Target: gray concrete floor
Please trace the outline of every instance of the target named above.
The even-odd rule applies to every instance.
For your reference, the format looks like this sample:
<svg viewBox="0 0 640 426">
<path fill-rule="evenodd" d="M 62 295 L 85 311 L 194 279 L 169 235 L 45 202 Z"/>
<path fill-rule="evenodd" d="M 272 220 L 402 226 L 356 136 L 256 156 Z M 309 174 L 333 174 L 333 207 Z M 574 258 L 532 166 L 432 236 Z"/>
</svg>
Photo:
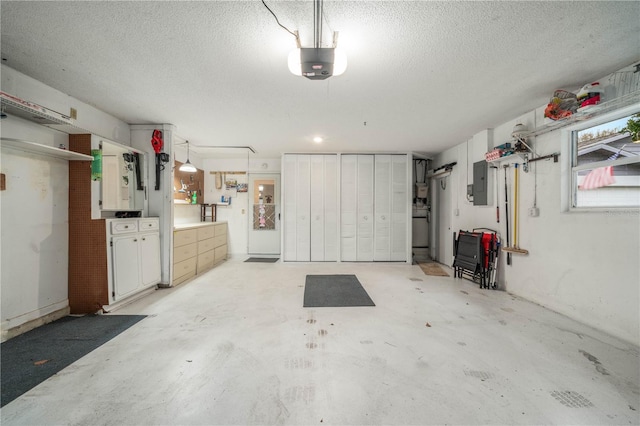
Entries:
<svg viewBox="0 0 640 426">
<path fill-rule="evenodd" d="M 285 424 L 294 425 L 354 424 L 640 424 L 639 348 L 504 292 L 478 289 L 471 281 L 424 275 L 419 267 L 402 264 L 261 264 L 231 260 L 190 282 L 172 289 L 160 290 L 111 314 L 147 314 L 147 318 L 1 409 L 2 424 L 142 425 L 147 424 Z M 355 274 L 378 306 L 354 308 L 302 308 L 305 274 Z"/>
</svg>

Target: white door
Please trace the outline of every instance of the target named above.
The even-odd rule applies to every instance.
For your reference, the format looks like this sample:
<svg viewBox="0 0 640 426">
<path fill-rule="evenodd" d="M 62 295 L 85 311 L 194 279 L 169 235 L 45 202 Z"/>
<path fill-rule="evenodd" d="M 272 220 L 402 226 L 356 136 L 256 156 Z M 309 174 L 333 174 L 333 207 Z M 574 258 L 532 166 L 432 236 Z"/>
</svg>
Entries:
<svg viewBox="0 0 640 426">
<path fill-rule="evenodd" d="M 337 180 L 337 155 L 312 155 L 310 162 L 310 211 L 311 261 L 337 261 L 337 199 L 338 195 Z"/>
<path fill-rule="evenodd" d="M 390 261 L 391 219 L 391 204 L 392 200 L 391 193 L 391 178 L 392 174 L 391 155 L 375 155 L 375 216 L 374 261 Z"/>
<path fill-rule="evenodd" d="M 324 185 L 325 189 L 324 194 L 324 261 L 338 261 L 338 193 L 339 189 L 338 184 L 338 164 L 336 155 L 324 155 Z"/>
<path fill-rule="evenodd" d="M 310 212 L 311 216 L 310 227 L 310 236 L 311 240 L 310 249 L 311 250 L 310 257 L 311 261 L 325 261 L 325 256 L 324 248 L 325 244 L 325 218 L 324 214 L 325 202 L 325 193 L 328 191 L 324 184 L 324 155 L 312 155 L 310 161 Z"/>
<path fill-rule="evenodd" d="M 357 261 L 357 246 L 356 242 L 357 232 L 357 196 L 358 192 L 357 183 L 357 155 L 342 155 L 341 158 L 341 218 L 340 225 L 341 257 L 342 261 Z"/>
<path fill-rule="evenodd" d="M 248 255 L 264 255 L 273 256 L 280 255 L 280 244 L 281 240 L 280 233 L 280 174 L 249 174 L 248 192 L 249 206 Z"/>
<path fill-rule="evenodd" d="M 310 261 L 311 240 L 310 217 L 311 213 L 310 206 L 310 155 L 298 155 L 295 183 L 296 189 L 296 261 Z"/>
<path fill-rule="evenodd" d="M 438 249 L 436 255 L 436 260 L 441 263 L 448 265 L 453 264 L 453 236 L 451 228 L 452 204 L 452 174 L 438 179 L 435 182 L 437 194 L 437 218 L 438 216 L 437 227 Z"/>
<path fill-rule="evenodd" d="M 391 155 L 391 161 L 392 165 L 391 172 L 391 208 L 390 257 L 390 261 L 410 261 L 409 236 L 409 210 L 410 200 L 408 194 L 409 183 L 408 164 L 409 159 L 407 155 Z"/>
<path fill-rule="evenodd" d="M 283 161 L 284 184 L 284 193 L 283 202 L 284 206 L 283 215 L 283 261 L 296 261 L 296 212 L 297 208 L 296 203 L 296 190 L 295 179 L 297 167 L 297 156 L 286 154 Z"/>
<path fill-rule="evenodd" d="M 357 168 L 357 261 L 373 261 L 374 257 L 374 155 L 358 155 Z"/>
</svg>

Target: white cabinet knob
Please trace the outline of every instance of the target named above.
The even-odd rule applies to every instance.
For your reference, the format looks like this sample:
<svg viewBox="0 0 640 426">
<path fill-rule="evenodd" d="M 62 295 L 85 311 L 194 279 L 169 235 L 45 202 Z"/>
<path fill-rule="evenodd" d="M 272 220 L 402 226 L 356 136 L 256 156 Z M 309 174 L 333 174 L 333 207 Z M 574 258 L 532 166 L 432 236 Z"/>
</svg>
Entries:
<svg viewBox="0 0 640 426">
<path fill-rule="evenodd" d="M 381 217 L 382 220 L 386 220 L 385 216 L 384 215 L 382 216 Z"/>
</svg>

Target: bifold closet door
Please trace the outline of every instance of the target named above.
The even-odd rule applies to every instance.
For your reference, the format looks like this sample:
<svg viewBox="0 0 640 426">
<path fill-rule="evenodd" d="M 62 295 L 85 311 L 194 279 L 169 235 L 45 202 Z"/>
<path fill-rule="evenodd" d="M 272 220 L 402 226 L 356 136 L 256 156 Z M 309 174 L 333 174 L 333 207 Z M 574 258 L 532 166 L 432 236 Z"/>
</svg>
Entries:
<svg viewBox="0 0 640 426">
<path fill-rule="evenodd" d="M 357 196 L 358 192 L 357 185 L 357 168 L 358 155 L 341 155 L 341 161 L 340 210 L 340 240 L 341 248 L 340 252 L 342 261 L 357 261 L 357 245 L 356 241 L 357 233 Z"/>
<path fill-rule="evenodd" d="M 341 260 L 346 261 L 373 261 L 374 220 L 373 203 L 374 198 L 373 189 L 374 155 L 341 155 Z"/>
<path fill-rule="evenodd" d="M 391 224 L 392 220 L 391 213 L 391 206 L 392 202 L 391 191 L 392 183 L 391 185 L 392 170 L 391 155 L 375 155 L 375 203 L 374 208 L 375 212 L 374 249 L 374 261 L 389 261 L 391 258 Z"/>
<path fill-rule="evenodd" d="M 310 261 L 310 155 L 284 155 L 284 216 L 283 227 L 284 237 L 283 260 L 288 261 Z"/>
<path fill-rule="evenodd" d="M 310 215 L 311 219 L 310 230 L 310 251 L 311 261 L 337 261 L 337 194 L 338 190 L 337 183 L 337 155 L 310 155 Z"/>
<path fill-rule="evenodd" d="M 391 155 L 391 203 L 390 207 L 391 213 L 390 244 L 390 261 L 410 261 L 409 255 L 408 222 L 409 209 L 410 201 L 408 197 L 409 181 L 408 170 L 408 155 Z"/>
</svg>

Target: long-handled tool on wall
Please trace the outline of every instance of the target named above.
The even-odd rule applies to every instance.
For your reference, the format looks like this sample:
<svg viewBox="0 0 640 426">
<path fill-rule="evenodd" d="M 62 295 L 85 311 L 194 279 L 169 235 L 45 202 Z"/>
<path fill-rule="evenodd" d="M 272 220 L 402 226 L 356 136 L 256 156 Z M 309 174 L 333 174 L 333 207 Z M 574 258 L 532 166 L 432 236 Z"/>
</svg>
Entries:
<svg viewBox="0 0 640 426">
<path fill-rule="evenodd" d="M 506 246 L 509 247 L 510 245 L 510 237 L 509 214 L 508 189 L 507 182 L 507 171 L 508 165 L 504 165 L 504 175 L 505 197 L 505 214 L 504 214 L 506 221 Z M 507 265 L 511 265 L 511 254 L 507 252 Z M 503 249 L 504 251 L 504 246 Z"/>
<path fill-rule="evenodd" d="M 528 254 L 528 250 L 522 249 L 518 246 L 518 222 L 519 208 L 518 204 L 519 200 L 519 180 L 518 165 L 516 162 L 514 173 L 514 216 L 514 228 L 513 232 L 514 240 L 514 245 L 510 247 L 508 241 L 507 243 L 508 247 L 502 249 L 507 252 L 509 256 L 509 253 Z M 509 235 L 508 232 L 508 212 L 507 215 L 507 235 Z M 505 194 L 505 200 L 506 198 L 506 192 Z M 509 264 L 509 257 L 508 261 Z"/>
</svg>

